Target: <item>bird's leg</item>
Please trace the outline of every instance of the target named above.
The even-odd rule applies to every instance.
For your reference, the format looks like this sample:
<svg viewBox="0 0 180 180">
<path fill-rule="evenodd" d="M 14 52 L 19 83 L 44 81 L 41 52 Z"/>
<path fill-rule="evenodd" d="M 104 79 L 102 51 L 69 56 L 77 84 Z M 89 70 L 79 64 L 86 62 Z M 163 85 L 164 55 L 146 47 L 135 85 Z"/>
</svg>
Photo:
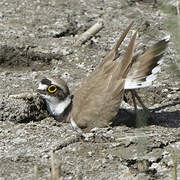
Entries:
<svg viewBox="0 0 180 180">
<path fill-rule="evenodd" d="M 135 90 L 132 90 L 134 95 L 137 99 L 141 105 L 144 111 L 148 111 L 150 113 L 149 109 L 146 107 L 140 97 Z"/>
<path fill-rule="evenodd" d="M 135 114 L 137 114 L 137 105 L 135 97 L 135 94 L 133 90 L 129 91 L 131 92 L 132 96 L 133 103 L 135 111 Z"/>
<path fill-rule="evenodd" d="M 152 118 L 152 116 L 149 110 L 144 104 L 141 99 L 138 95 L 136 91 L 135 90 L 131 90 L 132 97 L 135 110 L 136 116 L 136 123 L 137 127 L 139 127 L 147 125 L 147 123 L 148 119 Z M 135 99 L 136 97 L 138 101 L 141 105 L 143 109 L 143 113 L 138 112 L 137 108 L 137 104 Z"/>
</svg>

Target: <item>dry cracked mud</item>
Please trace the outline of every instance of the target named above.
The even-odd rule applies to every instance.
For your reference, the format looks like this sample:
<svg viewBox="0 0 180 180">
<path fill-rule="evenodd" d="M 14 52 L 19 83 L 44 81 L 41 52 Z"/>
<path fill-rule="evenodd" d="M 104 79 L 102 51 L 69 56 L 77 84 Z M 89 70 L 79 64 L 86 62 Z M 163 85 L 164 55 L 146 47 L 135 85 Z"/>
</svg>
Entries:
<svg viewBox="0 0 180 180">
<path fill-rule="evenodd" d="M 180 93 L 179 82 L 173 78 L 173 72 L 169 68 L 169 64 L 176 61 L 177 54 L 174 43 L 171 41 L 164 56 L 164 63 L 162 69 L 152 87 L 139 90 L 139 94 L 152 112 L 153 118 L 140 127 L 135 118 L 122 107 L 112 127 L 97 130 L 89 140 L 82 140 L 72 129 L 70 124 L 59 122 L 49 116 L 43 103 L 38 97 L 16 98 L 10 98 L 10 95 L 19 94 L 33 94 L 41 78 L 45 76 L 59 76 L 68 82 L 71 91 L 80 84 L 87 75 L 91 73 L 111 48 L 121 33 L 130 22 L 135 21 L 132 31 L 139 28 L 139 36 L 136 42 L 136 50 L 145 49 L 168 34 L 167 23 L 167 16 L 158 5 L 154 6 L 151 1 L 141 1 L 137 2 L 129 0 L 91 0 L 87 1 L 83 0 L 27 0 L 1 0 L 0 5 L 0 121 L 0 180 L 23 179 L 32 179 L 34 175 L 34 166 L 38 167 L 38 179 L 48 179 L 50 175 L 50 151 L 54 152 L 56 163 L 60 162 L 61 179 L 100 179 L 139 179 L 145 180 L 162 179 L 166 180 L 173 179 L 175 170 L 177 170 L 177 177 L 180 178 Z M 99 20 L 103 20 L 104 28 L 81 46 L 74 46 L 76 38 Z M 123 54 L 124 50 L 130 39 L 129 34 L 119 52 Z M 132 100 L 127 98 L 129 105 Z M 144 121 L 143 115 L 139 121 Z"/>
</svg>

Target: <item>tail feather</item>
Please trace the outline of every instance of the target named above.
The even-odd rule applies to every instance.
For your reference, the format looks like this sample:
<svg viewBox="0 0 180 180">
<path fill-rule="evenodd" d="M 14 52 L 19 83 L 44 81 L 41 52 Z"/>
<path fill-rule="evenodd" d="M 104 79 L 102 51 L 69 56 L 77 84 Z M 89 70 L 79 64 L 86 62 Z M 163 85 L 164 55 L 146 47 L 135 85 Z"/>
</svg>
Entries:
<svg viewBox="0 0 180 180">
<path fill-rule="evenodd" d="M 124 81 L 128 73 L 130 65 L 131 64 L 134 51 L 135 42 L 137 35 L 138 31 L 136 31 L 132 37 L 130 42 L 128 46 L 125 54 L 123 58 L 123 59 L 116 63 L 116 66 L 113 71 L 109 80 L 109 84 L 108 85 L 107 90 L 111 90 L 114 94 L 118 94 L 120 89 L 123 89 L 119 87 L 122 87 L 124 85 Z"/>
<path fill-rule="evenodd" d="M 125 89 L 133 89 L 145 87 L 150 86 L 155 79 L 156 79 L 156 75 L 160 70 L 160 66 L 163 62 L 163 59 L 161 59 L 163 56 L 164 52 L 167 47 L 169 40 L 169 38 L 171 37 L 167 36 L 153 46 L 149 49 L 143 54 L 141 55 L 137 55 L 133 57 L 133 62 L 130 71 L 129 71 L 125 81 Z"/>
<path fill-rule="evenodd" d="M 105 67 L 104 68 L 108 66 L 104 66 L 105 64 L 110 61 L 111 63 L 114 59 L 115 60 L 118 50 L 119 47 L 125 38 L 126 36 L 133 24 L 133 21 L 126 29 L 120 37 L 116 44 L 114 45 L 112 49 L 108 54 L 106 57 L 105 55 L 105 57 L 99 66 L 99 68 L 103 66 Z"/>
</svg>

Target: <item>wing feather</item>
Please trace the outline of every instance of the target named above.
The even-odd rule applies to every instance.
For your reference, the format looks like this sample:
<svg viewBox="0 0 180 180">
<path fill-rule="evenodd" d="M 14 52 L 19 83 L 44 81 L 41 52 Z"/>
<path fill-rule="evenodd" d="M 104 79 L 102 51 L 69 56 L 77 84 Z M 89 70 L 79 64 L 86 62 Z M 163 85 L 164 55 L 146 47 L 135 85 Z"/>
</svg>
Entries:
<svg viewBox="0 0 180 180">
<path fill-rule="evenodd" d="M 160 65 L 161 65 L 163 61 L 162 58 L 165 50 L 167 46 L 169 41 L 169 37 L 167 36 L 153 46 L 149 49 L 143 54 L 141 55 L 135 55 L 137 56 L 133 57 L 133 61 L 132 66 L 126 78 L 125 85 L 124 89 L 133 89 L 145 87 L 150 86 L 155 79 L 156 79 L 156 75 L 160 70 Z"/>
<path fill-rule="evenodd" d="M 97 70 L 92 73 L 82 84 L 74 93 L 73 106 L 71 114 L 72 119 L 76 123 L 78 127 L 83 128 L 85 132 L 95 127 L 104 127 L 108 126 L 113 117 L 115 116 L 118 111 L 121 102 L 124 86 L 125 80 L 121 78 L 125 78 L 127 74 L 129 65 L 132 59 L 135 41 L 137 33 L 137 31 L 133 36 L 130 42 L 124 57 L 121 62 L 117 62 L 113 61 L 117 53 L 118 48 L 127 34 L 132 24 L 130 24 L 111 51 L 104 59 L 97 69 Z M 111 84 L 112 88 L 109 88 Z M 120 70 L 121 72 L 116 73 Z"/>
</svg>

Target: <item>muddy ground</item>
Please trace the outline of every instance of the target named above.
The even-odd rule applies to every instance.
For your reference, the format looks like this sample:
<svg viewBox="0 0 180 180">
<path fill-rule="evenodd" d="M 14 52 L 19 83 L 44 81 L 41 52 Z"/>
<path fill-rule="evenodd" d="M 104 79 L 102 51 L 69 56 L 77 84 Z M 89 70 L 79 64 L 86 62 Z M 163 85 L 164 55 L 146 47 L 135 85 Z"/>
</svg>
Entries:
<svg viewBox="0 0 180 180">
<path fill-rule="evenodd" d="M 161 9 L 159 4 L 154 6 L 151 1 L 137 2 L 129 0 L 80 0 L 27 0 L 1 0 L 0 5 L 0 118 L 0 180 L 21 179 L 33 179 L 34 166 L 37 166 L 39 179 L 48 179 L 50 175 L 50 152 L 54 150 L 56 163 L 60 162 L 61 175 L 62 179 L 114 179 L 152 179 L 162 179 L 166 180 L 173 179 L 173 175 L 176 169 L 178 178 L 180 178 L 180 92 L 178 80 L 174 78 L 173 70 L 169 70 L 169 64 L 176 61 L 176 53 L 173 42 L 171 41 L 164 57 L 165 62 L 162 69 L 152 87 L 138 90 L 145 103 L 151 109 L 153 118 L 139 127 L 139 123 L 125 109 L 121 109 L 118 117 L 113 127 L 98 130 L 90 140 L 82 140 L 72 129 L 70 124 L 58 122 L 48 115 L 43 104 L 39 98 L 30 97 L 22 99 L 9 98 L 9 95 L 23 93 L 32 94 L 43 76 L 59 76 L 67 81 L 72 92 L 87 75 L 91 73 L 111 48 L 119 36 L 131 21 L 135 21 L 132 31 L 139 27 L 139 36 L 136 42 L 136 50 L 145 49 L 168 34 L 167 23 L 167 16 Z M 74 45 L 78 36 L 100 20 L 104 21 L 104 27 L 95 36 L 79 47 Z M 131 32 L 124 42 L 120 51 L 122 55 L 130 39 Z M 173 9 L 174 1 L 169 1 Z M 133 110 L 130 99 L 129 108 Z"/>
</svg>

